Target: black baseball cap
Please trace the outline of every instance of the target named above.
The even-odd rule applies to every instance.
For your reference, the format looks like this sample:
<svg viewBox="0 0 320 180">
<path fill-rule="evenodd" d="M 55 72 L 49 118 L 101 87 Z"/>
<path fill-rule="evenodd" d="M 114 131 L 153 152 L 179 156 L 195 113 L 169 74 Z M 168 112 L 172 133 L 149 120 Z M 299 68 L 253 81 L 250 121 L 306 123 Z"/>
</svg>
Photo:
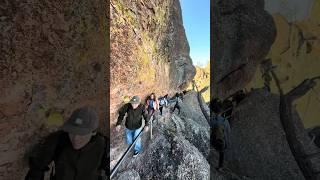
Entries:
<svg viewBox="0 0 320 180">
<path fill-rule="evenodd" d="M 83 108 L 76 109 L 72 114 L 70 118 L 66 121 L 62 127 L 62 130 L 69 133 L 80 135 L 84 135 L 89 134 L 94 131 L 98 128 L 99 122 L 98 117 L 96 112 L 93 108 L 89 107 L 81 107 Z"/>
</svg>

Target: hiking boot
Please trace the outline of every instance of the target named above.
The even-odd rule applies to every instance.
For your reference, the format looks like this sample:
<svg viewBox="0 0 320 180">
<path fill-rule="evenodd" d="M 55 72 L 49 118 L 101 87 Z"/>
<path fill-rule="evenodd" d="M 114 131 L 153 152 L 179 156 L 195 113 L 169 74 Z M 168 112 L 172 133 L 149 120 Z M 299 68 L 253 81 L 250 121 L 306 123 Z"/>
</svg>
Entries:
<svg viewBox="0 0 320 180">
<path fill-rule="evenodd" d="M 134 152 L 133 156 L 134 158 L 138 156 L 138 155 L 141 153 L 137 151 L 135 152 Z"/>
</svg>

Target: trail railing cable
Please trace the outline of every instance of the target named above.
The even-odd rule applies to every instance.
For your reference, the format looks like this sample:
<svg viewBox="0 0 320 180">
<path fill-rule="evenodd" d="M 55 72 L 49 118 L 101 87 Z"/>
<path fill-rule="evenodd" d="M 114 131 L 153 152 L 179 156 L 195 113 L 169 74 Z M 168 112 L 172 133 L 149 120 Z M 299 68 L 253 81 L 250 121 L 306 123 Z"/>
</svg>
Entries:
<svg viewBox="0 0 320 180">
<path fill-rule="evenodd" d="M 115 175 L 118 169 L 124 160 L 127 155 L 133 147 L 143 132 L 145 127 L 143 127 L 141 131 L 138 135 L 134 140 L 133 142 L 127 149 L 120 159 L 112 170 L 110 175 L 110 179 Z"/>
<path fill-rule="evenodd" d="M 112 170 L 110 175 L 110 179 L 112 179 L 116 173 L 120 166 L 124 161 L 124 160 L 130 151 L 134 146 L 139 138 L 143 133 L 145 128 L 145 126 L 144 126 L 141 131 L 138 135 L 134 140 L 132 144 L 130 144 L 130 145 L 125 152 L 121 157 L 120 159 Z M 150 118 L 150 123 L 151 123 L 155 120 L 154 115 Z"/>
</svg>

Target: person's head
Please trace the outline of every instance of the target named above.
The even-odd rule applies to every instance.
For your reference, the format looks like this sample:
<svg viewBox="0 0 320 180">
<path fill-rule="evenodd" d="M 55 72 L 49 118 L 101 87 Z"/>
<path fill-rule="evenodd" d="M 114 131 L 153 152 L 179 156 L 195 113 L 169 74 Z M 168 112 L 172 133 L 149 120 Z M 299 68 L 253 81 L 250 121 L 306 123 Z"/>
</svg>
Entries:
<svg viewBox="0 0 320 180">
<path fill-rule="evenodd" d="M 151 93 L 150 95 L 150 99 L 155 100 L 156 98 L 155 93 Z"/>
<path fill-rule="evenodd" d="M 62 127 L 62 130 L 68 133 L 73 148 L 77 150 L 82 148 L 88 144 L 93 136 L 97 134 L 96 133 L 98 126 L 99 122 L 98 117 L 94 109 L 93 109 L 89 107 L 81 107 L 83 108 L 76 109 L 72 114 L 70 118 L 66 121 Z"/>
<path fill-rule="evenodd" d="M 135 109 L 139 106 L 139 105 L 141 101 L 141 100 L 139 96 L 133 96 L 129 103 L 130 103 L 134 110 Z"/>
<path fill-rule="evenodd" d="M 209 106 L 212 111 L 216 114 L 220 114 L 222 109 L 220 108 L 222 108 L 222 104 L 220 100 L 217 98 L 216 98 L 211 101 L 210 102 Z"/>
</svg>

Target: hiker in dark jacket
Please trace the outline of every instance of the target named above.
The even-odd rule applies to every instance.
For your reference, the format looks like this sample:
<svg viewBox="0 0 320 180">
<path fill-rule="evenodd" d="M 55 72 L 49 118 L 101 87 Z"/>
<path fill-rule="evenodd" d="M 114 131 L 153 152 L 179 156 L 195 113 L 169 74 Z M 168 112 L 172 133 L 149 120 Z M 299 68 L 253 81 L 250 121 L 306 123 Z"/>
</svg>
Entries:
<svg viewBox="0 0 320 180">
<path fill-rule="evenodd" d="M 227 119 L 222 116 L 222 111 L 221 107 L 215 107 L 214 114 L 213 114 L 210 126 L 211 128 L 211 134 L 210 141 L 211 139 L 211 144 L 219 153 L 219 164 L 217 168 L 217 170 L 221 170 L 223 167 L 224 162 L 225 150 L 230 147 L 230 133 L 231 131 L 229 123 Z"/>
<path fill-rule="evenodd" d="M 171 113 L 172 113 L 176 110 L 174 109 L 178 109 L 178 114 L 180 114 L 181 108 L 180 104 L 182 103 L 183 98 L 183 94 L 181 93 L 176 93 L 176 94 L 171 100 L 175 101 L 176 103 Z"/>
<path fill-rule="evenodd" d="M 97 133 L 97 130 L 99 122 L 98 118 L 94 110 L 88 107 L 84 107 L 74 111 L 69 119 L 64 124 L 61 130 L 48 135 L 38 146 L 31 155 L 29 161 L 29 165 L 30 169 L 26 175 L 25 180 L 43 180 L 45 172 L 50 169 L 48 167 L 51 162 L 54 162 L 55 166 L 54 174 L 51 174 L 51 179 L 58 180 L 97 180 L 101 178 L 103 170 L 109 173 L 108 168 L 109 164 L 108 155 L 109 151 L 107 147 L 109 143 L 101 134 Z"/>
<path fill-rule="evenodd" d="M 146 127 L 145 130 L 148 131 L 148 122 L 150 118 L 145 110 L 145 109 L 144 105 L 140 104 L 141 100 L 138 96 L 134 96 L 130 101 L 130 102 L 121 107 L 119 111 L 119 115 L 118 120 L 116 124 L 116 129 L 119 133 L 120 127 L 120 126 L 123 120 L 126 113 L 127 113 L 125 124 L 126 130 L 125 128 L 127 144 L 131 145 L 136 137 L 137 137 L 142 130 L 143 129 L 142 124 L 142 117 L 144 118 Z M 141 139 L 140 136 L 136 143 L 134 149 L 134 153 L 133 157 L 135 157 L 140 153 L 142 149 Z"/>
</svg>

